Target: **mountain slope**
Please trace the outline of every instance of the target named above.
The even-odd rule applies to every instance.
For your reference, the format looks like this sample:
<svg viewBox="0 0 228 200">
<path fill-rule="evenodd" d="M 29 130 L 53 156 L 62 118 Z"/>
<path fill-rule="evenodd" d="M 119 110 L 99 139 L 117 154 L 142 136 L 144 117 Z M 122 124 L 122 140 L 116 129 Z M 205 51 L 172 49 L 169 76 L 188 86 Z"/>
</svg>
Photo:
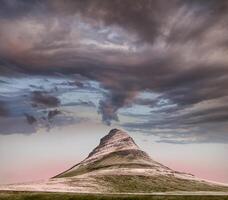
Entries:
<svg viewBox="0 0 228 200">
<path fill-rule="evenodd" d="M 144 193 L 181 191 L 196 192 L 200 191 L 213 192 L 219 192 L 223 191 L 228 192 L 228 187 L 223 185 L 216 184 L 211 182 L 202 180 L 190 174 L 175 171 L 151 159 L 149 155 L 138 147 L 133 140 L 127 133 L 117 129 L 113 129 L 109 133 L 100 140 L 100 144 L 90 153 L 86 159 L 62 173 L 54 177 L 49 180 L 31 183 L 10 185 L 4 188 L 0 187 L 0 189 L 15 190 L 44 191 L 84 192 L 117 193 Z"/>
<path fill-rule="evenodd" d="M 164 166 L 154 161 L 150 158 L 148 154 L 141 150 L 139 148 L 135 143 L 133 139 L 126 133 L 117 129 L 114 129 L 109 132 L 109 134 L 105 136 L 100 140 L 100 144 L 90 153 L 86 159 L 74 166 L 68 170 L 55 177 L 55 178 L 75 176 L 76 175 L 82 174 L 96 170 L 103 169 L 109 169 L 124 168 L 122 167 L 129 168 L 160 168 Z"/>
<path fill-rule="evenodd" d="M 53 178 L 57 178 L 83 177 L 86 179 L 93 177 L 96 181 L 98 185 L 100 185 L 110 192 L 153 192 L 172 191 L 176 190 L 183 191 L 222 191 L 227 189 L 222 186 L 216 185 L 199 179 L 190 174 L 175 171 L 151 159 L 147 153 L 143 151 L 137 146 L 132 138 L 126 133 L 117 129 L 112 129 L 109 133 L 100 140 L 100 144 L 90 153 L 86 159 L 64 172 Z"/>
</svg>

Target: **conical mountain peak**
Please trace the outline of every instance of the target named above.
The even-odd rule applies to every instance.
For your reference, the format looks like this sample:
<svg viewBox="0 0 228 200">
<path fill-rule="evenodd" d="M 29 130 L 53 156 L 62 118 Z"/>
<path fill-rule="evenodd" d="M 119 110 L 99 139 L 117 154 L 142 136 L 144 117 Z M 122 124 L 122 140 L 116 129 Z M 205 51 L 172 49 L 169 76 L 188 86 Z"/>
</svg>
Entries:
<svg viewBox="0 0 228 200">
<path fill-rule="evenodd" d="M 95 193 L 122 193 L 164 192 L 178 192 L 183 191 L 187 192 L 194 191 L 198 192 L 211 191 L 228 191 L 228 187 L 217 185 L 211 182 L 207 182 L 187 173 L 175 171 L 155 161 L 145 152 L 139 149 L 132 138 L 124 131 L 116 129 L 112 129 L 108 134 L 101 139 L 99 144 L 89 155 L 86 159 L 67 170 L 47 181 L 34 183 L 28 185 L 24 184 L 14 185 L 7 186 L 12 190 L 18 189 L 24 191 L 28 190 L 35 191 L 39 191 L 43 190 L 48 191 L 88 193 L 90 192 Z M 1 187 L 2 190 L 7 190 L 7 188 Z"/>
<path fill-rule="evenodd" d="M 101 138 L 99 146 L 100 146 L 110 143 L 117 143 L 121 141 L 122 143 L 122 145 L 128 145 L 123 143 L 126 142 L 126 143 L 130 141 L 134 143 L 136 145 L 133 139 L 125 132 L 121 130 L 117 129 L 112 129 L 109 133 L 102 138 Z"/>
<path fill-rule="evenodd" d="M 125 132 L 121 130 L 117 129 L 112 129 L 109 133 L 102 138 L 101 139 L 99 144 L 89 155 L 84 161 L 87 161 L 96 159 L 112 152 L 130 149 L 139 149 L 139 148 L 135 143 L 133 139 Z"/>
<path fill-rule="evenodd" d="M 116 129 L 112 129 L 108 134 L 101 138 L 98 146 L 93 149 L 86 159 L 85 159 L 68 170 L 56 176 L 57 177 L 64 177 L 73 176 L 81 174 L 99 170 L 104 169 L 117 169 L 121 167 L 129 167 L 129 165 L 132 170 L 135 166 L 137 168 L 142 166 L 151 167 L 161 166 L 152 160 L 147 153 L 141 150 L 140 149 L 129 134 L 122 130 Z"/>
</svg>

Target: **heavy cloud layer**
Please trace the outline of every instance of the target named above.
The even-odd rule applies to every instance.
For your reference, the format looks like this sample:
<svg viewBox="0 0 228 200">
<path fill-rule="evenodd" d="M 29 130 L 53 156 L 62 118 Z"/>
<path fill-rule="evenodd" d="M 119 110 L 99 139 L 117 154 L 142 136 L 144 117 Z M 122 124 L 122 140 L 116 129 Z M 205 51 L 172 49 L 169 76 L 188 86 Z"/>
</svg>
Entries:
<svg viewBox="0 0 228 200">
<path fill-rule="evenodd" d="M 59 74 L 66 76 L 77 74 L 89 80 L 98 82 L 105 90 L 103 99 L 99 102 L 98 111 L 102 116 L 102 121 L 109 125 L 114 121 L 119 121 L 118 114 L 120 109 L 136 105 L 146 105 L 151 109 L 151 113 L 143 123 L 126 123 L 122 125 L 132 130 L 139 130 L 152 133 L 154 128 L 159 128 L 159 134 L 163 135 L 166 131 L 161 132 L 162 128 L 169 127 L 169 135 L 176 136 L 186 135 L 186 142 L 191 137 L 197 138 L 201 141 L 216 140 L 210 136 L 215 134 L 219 141 L 228 141 L 226 132 L 228 112 L 226 108 L 228 76 L 228 27 L 228 1 L 216 0 L 202 1 L 174 0 L 170 1 L 156 0 L 130 0 L 122 1 L 118 0 L 110 1 L 103 0 L 79 1 L 35 1 L 19 1 L 1 1 L 0 16 L 1 29 L 0 34 L 0 60 L 1 64 L 0 69 L 1 76 L 8 76 L 19 73 L 34 75 L 47 75 L 52 76 Z M 145 91 L 157 94 L 157 98 L 145 100 L 137 100 L 138 95 Z M 222 124 L 223 130 L 217 129 L 218 124 Z M 209 133 L 209 130 L 220 130 L 216 133 Z M 160 115 L 157 119 L 153 119 L 153 115 Z M 0 109 L 1 114 L 6 109 Z"/>
</svg>

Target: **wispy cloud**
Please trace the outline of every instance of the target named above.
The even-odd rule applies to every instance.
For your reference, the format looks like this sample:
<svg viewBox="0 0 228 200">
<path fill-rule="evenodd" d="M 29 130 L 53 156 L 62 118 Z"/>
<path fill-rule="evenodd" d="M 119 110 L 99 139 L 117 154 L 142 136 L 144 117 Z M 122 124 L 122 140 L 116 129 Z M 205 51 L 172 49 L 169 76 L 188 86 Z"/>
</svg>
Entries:
<svg viewBox="0 0 228 200">
<path fill-rule="evenodd" d="M 228 76 L 227 60 L 228 46 L 227 37 L 228 5 L 226 1 L 180 1 L 176 0 L 168 2 L 161 0 L 123 1 L 106 1 L 102 0 L 84 1 L 38 1 L 31 3 L 24 1 L 2 1 L 0 12 L 1 18 L 0 43 L 0 73 L 2 77 L 10 77 L 18 78 L 24 75 L 32 77 L 39 76 L 57 77 L 52 85 L 46 81 L 48 88 L 45 84 L 23 82 L 28 86 L 21 94 L 31 95 L 32 103 L 42 105 L 47 109 L 67 105 L 97 107 L 98 113 L 102 115 L 102 121 L 108 125 L 115 121 L 121 124 L 118 114 L 120 110 L 136 105 L 146 106 L 151 113 L 145 123 L 125 124 L 124 126 L 143 130 L 155 127 L 168 127 L 174 131 L 170 134 L 176 137 L 180 127 L 188 128 L 188 132 L 195 131 L 194 137 L 201 141 L 202 132 L 209 132 L 207 123 L 216 128 L 219 123 L 226 127 L 228 113 L 226 107 Z M 75 92 L 80 89 L 97 93 L 104 98 L 92 100 L 84 99 L 74 102 L 68 102 L 60 96 L 71 90 Z M 155 93 L 160 97 L 144 99 L 137 97 L 144 91 Z M 228 141 L 225 135 L 225 131 L 218 129 L 222 134 L 216 134 L 219 140 Z M 28 105 L 25 113 L 33 116 L 38 119 Z M 8 112 L 8 103 L 0 108 L 0 113 Z M 100 85 L 93 87 L 87 83 L 93 81 Z M 186 141 L 194 141 L 186 137 Z M 157 120 L 150 120 L 153 116 Z M 133 115 L 137 116 L 137 111 Z M 63 78 L 60 82 L 59 77 Z"/>
</svg>

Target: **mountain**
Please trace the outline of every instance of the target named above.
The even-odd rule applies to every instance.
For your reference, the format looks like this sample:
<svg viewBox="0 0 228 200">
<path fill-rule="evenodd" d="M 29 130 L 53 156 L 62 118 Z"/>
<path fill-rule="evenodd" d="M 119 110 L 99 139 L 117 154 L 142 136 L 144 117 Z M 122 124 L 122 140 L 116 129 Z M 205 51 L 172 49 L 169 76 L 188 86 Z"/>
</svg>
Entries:
<svg viewBox="0 0 228 200">
<path fill-rule="evenodd" d="M 100 140 L 100 144 L 90 153 L 86 159 L 74 166 L 68 170 L 54 177 L 56 178 L 69 177 L 86 173 L 95 171 L 101 173 L 109 171 L 109 172 L 118 170 L 135 169 L 142 169 L 157 168 L 169 169 L 152 160 L 147 153 L 146 153 L 139 148 L 131 137 L 126 133 L 118 129 L 114 129 L 109 132 L 109 134 L 105 136 Z"/>
<path fill-rule="evenodd" d="M 200 179 L 190 174 L 175 171 L 155 161 L 145 152 L 141 150 L 130 136 L 126 132 L 117 129 L 113 129 L 105 136 L 100 140 L 100 144 L 89 154 L 87 158 L 62 173 L 57 175 L 49 180 L 23 184 L 16 184 L 5 187 L 4 189 L 11 190 L 22 190 L 45 191 L 83 192 L 120 193 L 141 193 L 182 191 L 189 192 L 205 191 L 206 192 L 219 192 L 224 191 L 228 192 L 228 187 L 224 185 L 211 182 Z"/>
</svg>

